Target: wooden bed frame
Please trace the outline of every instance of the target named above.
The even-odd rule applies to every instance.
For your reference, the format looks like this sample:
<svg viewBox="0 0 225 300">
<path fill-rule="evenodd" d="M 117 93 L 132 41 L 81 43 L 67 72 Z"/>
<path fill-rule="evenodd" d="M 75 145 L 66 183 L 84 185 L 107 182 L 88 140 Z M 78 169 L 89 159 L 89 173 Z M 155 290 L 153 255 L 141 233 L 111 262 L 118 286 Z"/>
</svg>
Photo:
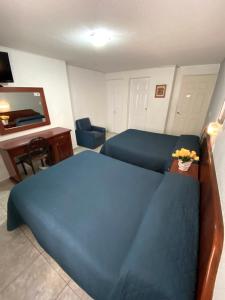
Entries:
<svg viewBox="0 0 225 300">
<path fill-rule="evenodd" d="M 222 251 L 224 235 L 223 222 L 221 207 L 213 158 L 212 153 L 211 145 L 209 137 L 204 137 L 202 145 L 199 181 L 200 179 L 200 235 L 198 273 L 197 295 L 195 300 L 212 300 L 216 276 Z"/>
</svg>

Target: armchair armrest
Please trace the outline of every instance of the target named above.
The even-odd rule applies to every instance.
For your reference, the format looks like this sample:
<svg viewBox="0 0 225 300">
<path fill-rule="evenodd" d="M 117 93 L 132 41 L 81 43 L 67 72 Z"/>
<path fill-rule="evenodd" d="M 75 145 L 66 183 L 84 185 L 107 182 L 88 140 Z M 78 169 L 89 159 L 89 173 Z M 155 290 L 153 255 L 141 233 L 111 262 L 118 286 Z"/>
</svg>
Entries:
<svg viewBox="0 0 225 300">
<path fill-rule="evenodd" d="M 106 131 L 106 129 L 102 127 L 96 126 L 92 126 L 92 130 L 101 132 L 105 133 Z"/>
<path fill-rule="evenodd" d="M 84 130 L 77 129 L 75 130 L 78 135 L 83 137 L 86 138 L 93 139 L 94 137 L 92 133 L 92 131 Z"/>
</svg>

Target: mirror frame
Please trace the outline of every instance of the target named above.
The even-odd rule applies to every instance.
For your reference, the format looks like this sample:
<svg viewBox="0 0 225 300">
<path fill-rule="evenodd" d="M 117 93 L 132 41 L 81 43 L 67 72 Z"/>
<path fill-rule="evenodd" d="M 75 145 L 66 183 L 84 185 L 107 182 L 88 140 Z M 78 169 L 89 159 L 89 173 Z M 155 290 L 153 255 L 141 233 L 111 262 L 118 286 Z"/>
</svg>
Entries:
<svg viewBox="0 0 225 300">
<path fill-rule="evenodd" d="M 38 123 L 25 125 L 18 127 L 7 128 L 6 130 L 3 125 L 1 121 L 0 124 L 0 135 L 4 135 L 22 131 L 27 130 L 34 128 L 45 126 L 50 124 L 50 120 L 47 106 L 43 88 L 37 87 L 0 87 L 0 92 L 4 92 L 5 93 L 9 92 L 14 93 L 27 92 L 35 93 L 33 92 L 39 92 L 41 97 L 41 101 L 43 109 L 43 112 L 45 117 L 45 121 Z"/>
</svg>

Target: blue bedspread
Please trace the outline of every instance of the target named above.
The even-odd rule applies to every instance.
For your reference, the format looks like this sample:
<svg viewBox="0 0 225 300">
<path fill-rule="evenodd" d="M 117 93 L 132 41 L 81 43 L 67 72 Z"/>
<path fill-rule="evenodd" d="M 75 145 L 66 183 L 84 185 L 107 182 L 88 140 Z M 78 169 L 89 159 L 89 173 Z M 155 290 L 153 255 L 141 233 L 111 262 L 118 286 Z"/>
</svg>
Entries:
<svg viewBox="0 0 225 300">
<path fill-rule="evenodd" d="M 198 229 L 198 182 L 191 179 L 174 174 L 164 175 L 118 161 L 103 155 L 87 151 L 70 158 L 16 185 L 10 195 L 8 206 L 8 218 L 7 225 L 9 230 L 13 230 L 22 223 L 27 223 L 42 246 L 63 268 L 71 277 L 95 299 L 103 300 L 108 299 L 150 299 L 159 300 L 164 299 L 175 300 L 174 295 L 179 295 L 179 300 L 193 300 L 194 288 L 196 277 Z"/>
<path fill-rule="evenodd" d="M 106 155 L 141 167 L 159 172 L 167 171 L 170 166 L 171 162 L 171 156 L 173 151 L 182 147 L 187 148 L 191 150 L 195 150 L 199 155 L 200 149 L 199 137 L 191 135 L 183 135 L 179 137 L 177 136 L 162 134 L 155 133 L 132 129 L 128 129 L 120 134 L 106 141 L 101 150 L 101 153 Z"/>
<path fill-rule="evenodd" d="M 122 266 L 119 279 L 116 284 L 110 300 L 134 300 L 138 299 L 147 300 L 195 300 L 195 296 L 198 252 L 199 203 L 198 199 L 199 189 L 198 185 L 192 178 L 181 176 L 177 174 L 166 173 L 163 180 L 153 196 L 143 219 L 140 225 L 134 242 Z"/>
</svg>

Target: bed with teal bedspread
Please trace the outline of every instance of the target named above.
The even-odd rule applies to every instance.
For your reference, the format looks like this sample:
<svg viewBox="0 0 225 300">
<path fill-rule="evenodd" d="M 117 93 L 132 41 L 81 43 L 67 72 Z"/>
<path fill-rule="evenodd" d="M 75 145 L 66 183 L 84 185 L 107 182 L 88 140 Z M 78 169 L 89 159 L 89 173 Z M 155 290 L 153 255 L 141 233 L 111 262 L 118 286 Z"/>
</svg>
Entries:
<svg viewBox="0 0 225 300">
<path fill-rule="evenodd" d="M 192 135 L 185 135 L 177 136 L 150 132 L 133 129 L 129 129 L 111 138 L 105 142 L 101 150 L 101 153 L 108 156 L 154 171 L 161 172 L 167 171 L 171 164 L 171 158 L 172 152 L 183 147 L 191 150 L 195 150 L 199 155 L 200 149 L 200 144 L 199 137 Z"/>
<path fill-rule="evenodd" d="M 62 267 L 70 276 L 96 300 L 125 300 L 145 300 L 149 299 L 160 300 L 195 300 L 198 244 L 199 187 L 198 182 L 191 178 L 170 173 L 162 174 L 131 165 L 91 151 L 85 151 L 31 177 L 16 185 L 11 192 L 8 204 L 8 218 L 7 222 L 8 230 L 12 230 L 24 223 L 28 225 L 41 245 Z"/>
</svg>

